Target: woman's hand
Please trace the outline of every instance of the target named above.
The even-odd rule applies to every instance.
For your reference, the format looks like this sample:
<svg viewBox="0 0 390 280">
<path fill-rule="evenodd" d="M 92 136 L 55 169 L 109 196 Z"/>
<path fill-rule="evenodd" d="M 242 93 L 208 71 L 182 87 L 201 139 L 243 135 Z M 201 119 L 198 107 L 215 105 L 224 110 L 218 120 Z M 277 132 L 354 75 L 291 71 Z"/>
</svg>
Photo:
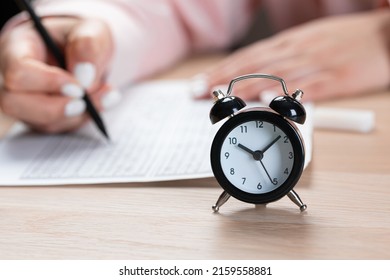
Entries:
<svg viewBox="0 0 390 280">
<path fill-rule="evenodd" d="M 390 83 L 390 64 L 389 51 L 390 29 L 390 9 L 381 10 L 358 14 L 325 18 L 292 28 L 267 39 L 253 44 L 236 52 L 205 73 L 200 75 L 208 87 L 203 87 L 203 92 L 199 91 L 201 87 L 197 86 L 195 94 L 201 97 L 209 96 L 212 88 L 221 85 L 227 84 L 234 78 L 241 75 L 252 73 L 265 73 L 279 76 L 285 80 L 290 92 L 298 88 L 303 90 L 305 94 L 305 100 L 319 100 L 353 95 L 373 91 L 386 89 Z M 282 93 L 280 85 L 272 81 L 252 79 L 247 81 L 243 81 L 235 86 L 234 94 L 248 100 L 261 98 L 265 95 L 278 95 Z"/>
<path fill-rule="evenodd" d="M 81 99 L 85 88 L 99 110 L 103 109 L 104 99 L 111 88 L 105 83 L 105 74 L 113 49 L 113 45 L 110 30 L 104 22 L 96 20 L 89 20 L 66 17 L 49 17 L 44 19 L 43 23 L 64 52 L 67 66 L 67 70 L 59 69 L 31 22 L 23 22 L 2 34 L 0 41 L 0 72 L 4 81 L 0 90 L 0 105 L 3 112 L 30 125 L 34 130 L 53 133 L 74 130 L 83 124 L 87 118 L 85 102 Z"/>
</svg>

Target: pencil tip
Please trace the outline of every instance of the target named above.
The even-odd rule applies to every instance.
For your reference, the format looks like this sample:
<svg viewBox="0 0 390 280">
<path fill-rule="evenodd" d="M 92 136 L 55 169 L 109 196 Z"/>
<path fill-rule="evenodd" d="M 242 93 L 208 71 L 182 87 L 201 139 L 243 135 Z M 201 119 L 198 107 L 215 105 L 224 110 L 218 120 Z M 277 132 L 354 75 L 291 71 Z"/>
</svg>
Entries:
<svg viewBox="0 0 390 280">
<path fill-rule="evenodd" d="M 108 134 L 105 130 L 102 130 L 103 134 L 108 142 L 111 142 L 111 140 Z"/>
</svg>

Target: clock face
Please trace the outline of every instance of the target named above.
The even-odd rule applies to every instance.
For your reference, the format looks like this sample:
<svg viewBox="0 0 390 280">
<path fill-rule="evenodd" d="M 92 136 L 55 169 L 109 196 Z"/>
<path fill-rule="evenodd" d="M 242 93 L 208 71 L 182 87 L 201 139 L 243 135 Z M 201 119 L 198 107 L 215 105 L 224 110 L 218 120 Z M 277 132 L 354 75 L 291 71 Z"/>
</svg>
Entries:
<svg viewBox="0 0 390 280">
<path fill-rule="evenodd" d="M 304 147 L 298 132 L 289 122 L 277 114 L 262 108 L 262 110 L 251 110 L 240 113 L 227 121 L 218 132 L 213 143 L 211 156 L 213 171 L 219 183 L 228 193 L 241 200 L 253 203 L 264 203 L 276 200 L 288 193 L 294 186 L 302 173 L 304 162 Z"/>
</svg>

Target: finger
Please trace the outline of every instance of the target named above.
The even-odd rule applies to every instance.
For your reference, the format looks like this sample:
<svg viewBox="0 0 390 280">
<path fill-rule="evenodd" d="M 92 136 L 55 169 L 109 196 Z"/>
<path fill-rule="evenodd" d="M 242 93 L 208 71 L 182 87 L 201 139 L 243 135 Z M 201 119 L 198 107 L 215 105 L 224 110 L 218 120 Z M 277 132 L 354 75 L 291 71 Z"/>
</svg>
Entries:
<svg viewBox="0 0 390 280">
<path fill-rule="evenodd" d="M 0 58 L 0 68 L 2 72 L 6 69 L 10 61 L 15 59 L 28 58 L 34 58 L 38 60 L 44 60 L 46 55 L 45 47 L 42 41 L 37 32 L 34 32 L 33 28 L 31 23 L 27 22 L 19 25 L 12 29 L 5 32 L 1 37 L 0 43 L 1 47 Z"/>
<path fill-rule="evenodd" d="M 215 86 L 223 84 L 229 84 L 230 81 L 235 78 L 242 75 L 254 73 L 268 73 L 262 69 L 270 65 L 277 65 L 283 60 L 295 58 L 297 55 L 292 52 L 291 48 L 284 48 L 282 43 L 279 40 L 274 42 L 258 43 L 248 48 L 233 54 L 229 57 L 204 73 L 196 75 L 192 80 L 191 93 L 197 98 L 204 98 L 209 97 L 211 91 Z"/>
<path fill-rule="evenodd" d="M 113 108 L 117 105 L 119 104 L 122 99 L 122 93 L 118 90 L 114 88 L 113 88 L 107 84 L 105 84 L 95 92 L 93 94 L 89 94 L 91 100 L 96 107 L 99 111 L 104 111 L 109 110 Z"/>
<path fill-rule="evenodd" d="M 327 71 L 316 73 L 308 76 L 293 80 L 287 80 L 286 83 L 291 93 L 298 89 L 302 90 L 304 94 L 303 95 L 302 102 L 317 101 L 329 99 L 338 96 L 346 96 L 351 94 L 353 92 L 343 91 L 342 87 L 339 87 L 340 83 L 335 80 L 336 76 L 334 73 Z M 260 95 L 260 100 L 268 104 L 275 96 L 281 95 L 281 92 L 278 88 L 274 87 L 261 92 Z"/>
<path fill-rule="evenodd" d="M 29 124 L 33 129 L 40 132 L 48 133 L 71 132 L 78 129 L 84 125 L 88 121 L 90 121 L 90 117 L 88 113 L 72 117 L 68 117 L 57 122 L 47 125 L 35 125 Z M 113 108 L 120 103 L 121 97 L 121 93 L 107 85 L 104 85 L 96 92 L 90 95 L 92 103 L 96 106 L 99 112 L 100 111 L 108 110 Z"/>
<path fill-rule="evenodd" d="M 24 58 L 22 59 L 15 59 L 9 62 L 9 64 L 4 74 L 4 85 L 6 89 L 13 91 L 26 91 L 44 93 L 42 92 L 51 93 L 64 93 L 66 96 L 66 89 L 62 88 L 72 84 L 77 87 L 78 82 L 74 77 L 64 70 L 57 67 L 48 65 L 43 62 L 29 58 Z"/>
<path fill-rule="evenodd" d="M 44 94 L 34 94 L 23 92 L 13 92 L 3 91 L 0 96 L 0 103 L 4 113 L 22 121 L 39 126 L 48 126 L 54 124 L 71 117 L 81 116 L 85 111 L 85 104 L 83 100 L 70 98 L 61 96 L 52 96 Z"/>
<path fill-rule="evenodd" d="M 101 80 L 104 80 L 105 72 L 113 51 L 113 45 L 110 31 L 108 27 L 104 22 L 95 20 L 84 20 L 74 26 L 70 32 L 65 50 L 67 60 L 68 68 L 75 76 L 81 85 L 89 91 L 94 91 L 100 86 Z"/>
<path fill-rule="evenodd" d="M 267 40 L 261 41 L 234 53 L 226 59 L 205 73 L 208 79 L 210 86 L 217 84 L 223 84 L 238 76 L 255 72 L 271 64 L 275 64 L 281 61 L 292 58 L 298 55 L 298 53 L 294 53 L 292 48 L 289 47 L 284 44 L 284 40 L 271 38 Z"/>
<path fill-rule="evenodd" d="M 270 75 L 275 76 L 284 80 L 285 82 L 290 81 L 294 81 L 311 75 L 316 73 L 320 71 L 319 65 L 314 65 L 309 57 L 303 56 L 298 56 L 300 57 L 291 58 L 279 63 L 272 64 L 267 67 L 262 68 L 255 71 Z M 254 79 L 246 80 L 237 85 L 235 89 L 235 93 L 236 95 L 246 99 L 257 99 L 259 94 L 263 91 L 269 91 L 270 88 L 278 87 L 278 92 L 283 93 L 282 85 L 270 77 L 270 79 L 265 78 L 259 79 Z M 290 88 L 288 85 L 287 83 L 287 87 Z"/>
<path fill-rule="evenodd" d="M 66 84 L 73 84 L 77 82 L 70 74 L 63 70 L 53 66 L 47 65 L 45 61 L 47 56 L 46 49 L 40 37 L 30 24 L 25 23 L 15 28 L 10 32 L 6 33 L 2 38 L 0 45 L 2 50 L 0 53 L 0 70 L 3 77 L 4 86 L 9 90 L 22 91 L 31 91 L 57 93 L 61 91 L 62 87 Z"/>
<path fill-rule="evenodd" d="M 72 117 L 70 117 L 55 123 L 47 125 L 37 125 L 25 122 L 33 129 L 33 130 L 44 133 L 48 133 L 53 134 L 58 133 L 71 132 L 76 130 L 80 128 L 88 121 L 88 117 L 84 114 L 83 115 Z"/>
<path fill-rule="evenodd" d="M 349 96 L 356 94 L 356 92 L 345 89 L 338 79 L 337 74 L 329 72 L 323 72 L 301 81 L 297 80 L 296 84 L 292 83 L 293 88 L 299 88 L 299 84 L 304 93 L 303 97 L 305 101 L 317 101 L 328 100 L 334 98 L 339 98 Z"/>
</svg>

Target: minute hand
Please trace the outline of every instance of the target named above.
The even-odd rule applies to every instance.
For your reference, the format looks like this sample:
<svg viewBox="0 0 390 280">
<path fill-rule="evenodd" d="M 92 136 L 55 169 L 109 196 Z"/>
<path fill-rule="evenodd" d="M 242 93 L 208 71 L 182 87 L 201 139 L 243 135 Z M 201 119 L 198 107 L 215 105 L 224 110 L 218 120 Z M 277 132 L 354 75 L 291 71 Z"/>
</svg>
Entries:
<svg viewBox="0 0 390 280">
<path fill-rule="evenodd" d="M 280 135 L 277 137 L 263 149 L 262 152 L 264 153 L 273 145 L 282 137 Z"/>
</svg>

